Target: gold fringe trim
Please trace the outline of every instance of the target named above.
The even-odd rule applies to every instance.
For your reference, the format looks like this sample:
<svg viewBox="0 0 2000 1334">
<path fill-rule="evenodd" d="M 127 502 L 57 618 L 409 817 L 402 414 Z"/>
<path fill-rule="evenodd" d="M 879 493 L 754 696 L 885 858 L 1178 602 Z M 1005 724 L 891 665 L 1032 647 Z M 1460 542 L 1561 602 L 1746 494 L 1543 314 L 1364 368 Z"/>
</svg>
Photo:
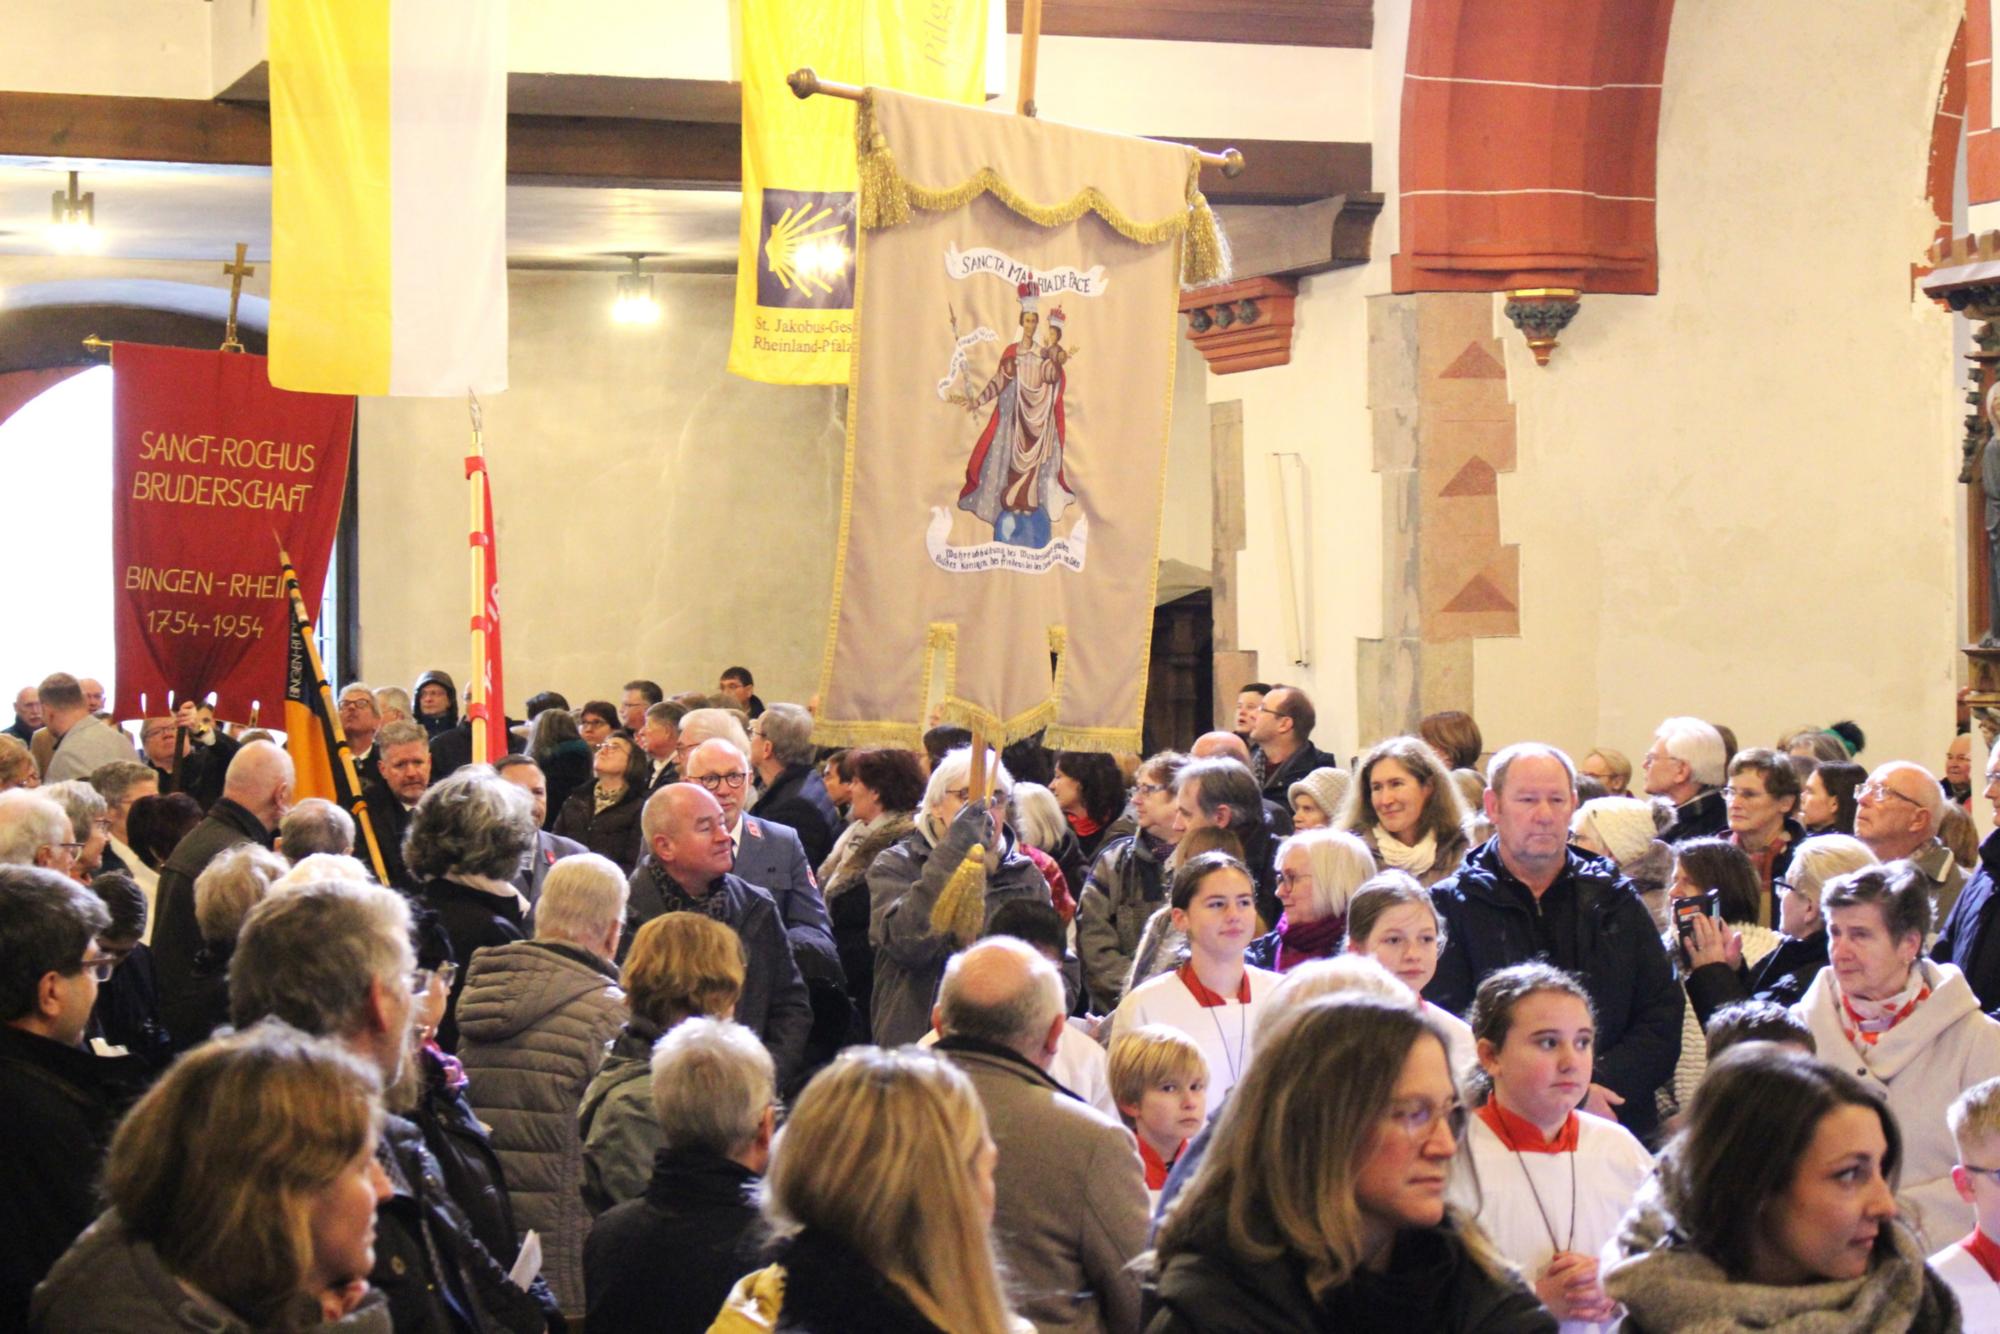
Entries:
<svg viewBox="0 0 2000 1334">
<path fill-rule="evenodd" d="M 1188 150 L 1188 172 L 1183 209 L 1167 217 L 1146 222 L 1130 218 L 1096 187 L 1088 187 L 1064 202 L 1046 205 L 1026 199 L 988 166 L 954 187 L 936 188 L 914 184 L 901 174 L 892 151 L 873 116 L 872 98 L 863 97 L 856 123 L 859 184 L 858 220 L 862 229 L 880 229 L 908 222 L 913 208 L 931 212 L 956 211 L 986 193 L 1023 219 L 1042 227 L 1063 226 L 1091 212 L 1126 239 L 1151 247 L 1185 237 L 1188 243 L 1183 252 L 1182 283 L 1189 286 L 1219 281 L 1227 275 L 1229 264 L 1226 245 L 1213 212 L 1199 188 L 1200 161 L 1194 150 Z"/>
</svg>

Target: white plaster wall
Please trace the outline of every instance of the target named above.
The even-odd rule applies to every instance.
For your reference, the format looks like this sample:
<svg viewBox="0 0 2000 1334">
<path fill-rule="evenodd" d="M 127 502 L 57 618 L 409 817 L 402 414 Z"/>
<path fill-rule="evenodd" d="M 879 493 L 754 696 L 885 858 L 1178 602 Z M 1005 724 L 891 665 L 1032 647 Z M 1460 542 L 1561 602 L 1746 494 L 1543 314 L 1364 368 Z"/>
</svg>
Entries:
<svg viewBox="0 0 2000 1334">
<path fill-rule="evenodd" d="M 753 668 L 764 700 L 802 700 L 815 688 L 831 577 L 844 431 L 834 408 L 843 391 L 760 386 L 725 374 L 733 279 L 707 276 L 656 276 L 666 318 L 648 330 L 611 324 L 612 275 L 514 270 L 510 275 L 510 390 L 484 402 L 487 450 L 496 503 L 508 705 L 517 711 L 536 689 L 559 688 L 573 701 L 609 697 L 631 676 L 650 676 L 673 690 L 712 687 L 722 667 L 740 662 Z M 427 667 L 441 667 L 463 683 L 468 669 L 467 491 L 461 463 L 469 438 L 466 407 L 458 401 L 363 399 L 360 412 L 361 662 L 365 679 L 407 683 Z"/>
<path fill-rule="evenodd" d="M 0 0 L 0 91 L 86 93 L 183 98 L 211 97 L 208 6 L 199 0 Z"/>
<path fill-rule="evenodd" d="M 1257 650 L 1262 678 L 1299 685 L 1313 698 L 1319 719 L 1314 741 L 1346 758 L 1371 738 L 1358 737 L 1357 642 L 1382 635 L 1382 509 L 1380 479 L 1373 466 L 1372 422 L 1368 408 L 1367 297 L 1389 291 L 1389 257 L 1395 251 L 1401 87 L 1409 19 L 1409 0 L 1376 0 L 1374 52 L 1368 66 L 1345 79 L 1341 99 L 1359 106 L 1321 112 L 1326 120 L 1287 117 L 1273 137 L 1373 140 L 1373 188 L 1387 196 L 1372 233 L 1370 264 L 1308 278 L 1301 284 L 1290 365 L 1206 379 L 1209 402 L 1243 401 L 1248 544 L 1239 561 L 1239 647 Z M 1271 455 L 1284 451 L 1303 455 L 1311 514 L 1311 562 L 1300 588 L 1310 661 L 1304 668 L 1287 660 Z M 1292 541 L 1302 560 L 1308 551 L 1295 523 Z M 1268 108 L 1283 112 L 1287 104 L 1274 98 Z"/>
<path fill-rule="evenodd" d="M 1936 89 L 1959 9 L 1948 0 L 1768 0 L 1756 5 L 1697 0 L 1675 6 L 1666 70 L 1659 169 L 1661 290 L 1656 297 L 1587 297 L 1548 369 L 1537 371 L 1515 333 L 1500 320 L 1519 417 L 1519 470 L 1500 479 L 1502 539 L 1522 544 L 1522 638 L 1477 642 L 1475 711 L 1491 743 L 1534 736 L 1572 748 L 1608 743 L 1637 758 L 1662 716 L 1690 712 L 1734 726 L 1743 744 L 1769 744 L 1788 727 L 1852 716 L 1869 731 L 1868 761 L 1905 756 L 1937 764 L 1952 727 L 1959 622 L 1954 534 L 1959 406 L 1951 386 L 1952 321 L 1910 292 L 1909 267 L 1931 239 L 1923 176 Z"/>
<path fill-rule="evenodd" d="M 1037 112 L 1046 119 L 1113 132 L 1157 136 L 1265 138 L 1362 142 L 1368 140 L 1371 55 L 1366 51 L 1332 48 L 1044 36 L 1038 45 Z M 1012 107 L 1018 68 L 1020 37 L 1009 36 L 1006 105 Z"/>
</svg>

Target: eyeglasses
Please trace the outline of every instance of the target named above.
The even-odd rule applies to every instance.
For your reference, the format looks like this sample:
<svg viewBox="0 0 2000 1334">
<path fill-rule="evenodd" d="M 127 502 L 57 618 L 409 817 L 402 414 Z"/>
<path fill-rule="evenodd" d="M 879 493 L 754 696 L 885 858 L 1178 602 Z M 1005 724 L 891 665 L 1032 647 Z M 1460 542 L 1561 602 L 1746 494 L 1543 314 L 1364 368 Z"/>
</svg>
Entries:
<svg viewBox="0 0 2000 1334">
<path fill-rule="evenodd" d="M 62 849 L 73 860 L 80 856 L 85 846 L 83 842 L 72 842 L 67 841 L 45 844 L 41 846 Z"/>
<path fill-rule="evenodd" d="M 620 741 L 613 739 L 608 739 L 597 744 L 594 748 L 598 753 L 622 749 Z"/>
<path fill-rule="evenodd" d="M 104 955 L 82 958 L 73 968 L 66 971 L 75 972 L 89 972 L 98 983 L 109 981 L 120 960 L 118 957 Z"/>
<path fill-rule="evenodd" d="M 147 740 L 166 738 L 175 735 L 178 728 L 171 726 L 146 728 L 143 732 L 142 737 Z"/>
<path fill-rule="evenodd" d="M 457 974 L 457 966 L 455 962 L 446 962 L 434 968 L 419 968 L 409 974 L 410 991 L 412 995 L 422 995 L 428 992 L 434 981 L 440 984 L 449 992 Z"/>
<path fill-rule="evenodd" d="M 743 787 L 748 777 L 747 773 L 741 770 L 719 774 L 702 775 L 694 780 L 710 792 L 720 791 L 725 786 L 731 790 L 736 790 Z"/>
<path fill-rule="evenodd" d="M 970 801 L 971 793 L 971 788 L 969 786 L 953 789 L 946 789 L 943 795 L 948 796 L 963 804 Z"/>
<path fill-rule="evenodd" d="M 1391 1103 L 1386 1117 L 1414 1141 L 1421 1141 L 1442 1116 L 1454 1141 L 1462 1138 L 1469 1115 L 1468 1109 L 1463 1102 L 1455 1100 L 1442 1106 L 1423 1099 L 1409 1099 Z"/>
<path fill-rule="evenodd" d="M 1280 869 L 1277 873 L 1276 879 L 1278 884 L 1288 886 L 1306 886 L 1313 884 L 1314 878 L 1311 872 L 1296 872 Z"/>
<path fill-rule="evenodd" d="M 1135 785 L 1134 790 L 1135 796 L 1144 797 L 1152 795 L 1169 793 L 1172 789 L 1165 785 L 1141 782 Z"/>
<path fill-rule="evenodd" d="M 1873 797 L 1893 796 L 1914 806 L 1922 806 L 1921 802 L 1889 787 L 1882 781 L 1871 781 L 1861 784 L 1855 791 L 1857 800 Z"/>
<path fill-rule="evenodd" d="M 1732 785 L 1721 788 L 1721 794 L 1725 800 L 1732 800 L 1740 797 L 1746 800 L 1759 799 L 1769 796 L 1769 792 L 1752 789 L 1748 789 Z"/>
</svg>

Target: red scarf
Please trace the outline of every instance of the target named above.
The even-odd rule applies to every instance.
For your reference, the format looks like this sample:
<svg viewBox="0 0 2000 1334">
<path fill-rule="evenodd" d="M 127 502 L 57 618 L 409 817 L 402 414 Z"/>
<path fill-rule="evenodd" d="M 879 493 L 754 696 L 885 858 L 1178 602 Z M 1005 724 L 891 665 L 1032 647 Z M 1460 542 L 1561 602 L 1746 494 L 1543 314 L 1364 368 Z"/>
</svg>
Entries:
<svg viewBox="0 0 2000 1334">
<path fill-rule="evenodd" d="M 1193 996 L 1199 1006 L 1207 1009 L 1226 1006 L 1227 998 L 1209 989 L 1197 976 L 1191 962 L 1180 965 L 1175 974 Z M 1236 998 L 1239 1004 L 1251 1004 L 1252 996 L 1247 967 L 1240 982 Z"/>
<path fill-rule="evenodd" d="M 1781 829 L 1761 853 L 1753 852 L 1743 845 L 1739 835 L 1732 830 L 1729 835 L 1730 842 L 1742 850 L 1752 863 L 1764 892 L 1758 903 L 1758 925 L 1769 928 L 1773 923 L 1772 917 L 1776 891 L 1775 886 L 1774 866 L 1778 855 L 1789 846 L 1789 836 Z"/>
<path fill-rule="evenodd" d="M 1496 1097 L 1489 1097 L 1476 1113 L 1507 1149 L 1520 1153 L 1561 1154 L 1577 1152 L 1580 1135 L 1580 1122 L 1576 1112 L 1571 1112 L 1553 1139 L 1545 1139 L 1539 1127 L 1502 1107 Z"/>
<path fill-rule="evenodd" d="M 1086 813 L 1078 812 L 1064 812 L 1067 821 L 1079 839 L 1087 839 L 1098 832 L 1103 826 Z"/>
<path fill-rule="evenodd" d="M 1142 1135 L 1136 1137 L 1144 1170 L 1147 1189 L 1153 1191 L 1163 1190 L 1172 1167 L 1186 1147 L 1185 1139 L 1176 1149 L 1172 1160 L 1163 1161 Z"/>
<path fill-rule="evenodd" d="M 1278 972 L 1286 972 L 1298 965 L 1313 959 L 1330 957 L 1338 953 L 1346 933 L 1346 918 L 1342 913 L 1308 922 L 1292 923 L 1287 914 L 1281 913 L 1276 929 L 1279 938 L 1276 964 Z"/>
<path fill-rule="evenodd" d="M 1973 1233 L 1959 1244 L 1980 1265 L 1991 1279 L 2000 1284 L 2000 1244 L 1988 1238 L 1982 1230 L 1976 1227 Z"/>
</svg>

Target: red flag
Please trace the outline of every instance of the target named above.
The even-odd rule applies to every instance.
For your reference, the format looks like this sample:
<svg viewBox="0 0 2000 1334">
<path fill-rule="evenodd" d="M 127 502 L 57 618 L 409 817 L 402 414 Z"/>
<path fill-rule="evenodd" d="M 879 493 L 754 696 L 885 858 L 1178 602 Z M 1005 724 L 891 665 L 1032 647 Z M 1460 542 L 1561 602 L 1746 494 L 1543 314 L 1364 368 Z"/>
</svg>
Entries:
<svg viewBox="0 0 2000 1334">
<path fill-rule="evenodd" d="M 276 713 L 286 690 L 290 615 L 282 579 L 269 565 L 272 536 L 297 553 L 301 592 L 313 607 L 321 595 L 346 477 L 354 398 L 273 390 L 260 356 L 119 343 L 114 350 L 114 551 L 118 718 L 134 718 L 168 711 L 168 695 L 199 699 L 214 691 L 218 716 L 247 721 L 260 700 L 267 714 Z"/>
<path fill-rule="evenodd" d="M 497 553 L 490 482 L 483 453 L 475 436 L 475 451 L 465 461 L 467 475 L 474 488 L 477 519 L 468 537 L 474 555 L 476 584 L 480 601 L 472 622 L 474 661 L 473 696 L 467 707 L 467 715 L 475 724 L 475 760 L 489 763 L 509 753 L 503 681 L 500 612 L 498 596 Z M 483 725 L 484 755 L 477 748 Z"/>
</svg>

